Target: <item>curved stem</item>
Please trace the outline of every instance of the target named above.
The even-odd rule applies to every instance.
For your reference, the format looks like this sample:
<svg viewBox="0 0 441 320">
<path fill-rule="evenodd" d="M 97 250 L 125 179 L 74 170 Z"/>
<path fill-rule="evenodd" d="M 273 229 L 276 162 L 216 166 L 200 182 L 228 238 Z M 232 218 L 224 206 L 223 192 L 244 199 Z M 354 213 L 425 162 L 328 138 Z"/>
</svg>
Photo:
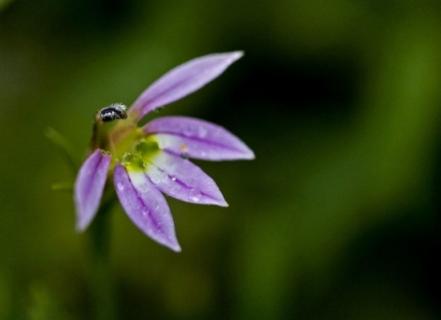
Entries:
<svg viewBox="0 0 441 320">
<path fill-rule="evenodd" d="M 93 319 L 100 320 L 112 320 L 116 319 L 116 305 L 114 287 L 114 280 L 112 276 L 110 261 L 110 233 L 109 226 L 110 210 L 115 202 L 115 197 L 111 196 L 101 207 L 97 214 L 94 222 L 91 227 L 89 234 L 89 243 L 91 259 L 90 260 L 91 264 L 89 269 L 90 273 L 90 283 L 93 301 L 92 300 L 94 316 Z"/>
</svg>

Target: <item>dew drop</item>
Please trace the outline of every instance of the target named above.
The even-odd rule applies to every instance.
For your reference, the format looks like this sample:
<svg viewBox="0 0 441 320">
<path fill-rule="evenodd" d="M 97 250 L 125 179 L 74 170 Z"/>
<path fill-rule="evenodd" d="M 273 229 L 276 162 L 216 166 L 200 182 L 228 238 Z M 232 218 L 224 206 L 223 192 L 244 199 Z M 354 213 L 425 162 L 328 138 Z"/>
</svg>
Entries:
<svg viewBox="0 0 441 320">
<path fill-rule="evenodd" d="M 142 210 L 142 212 L 141 213 L 143 217 L 147 217 L 148 215 L 148 211 L 146 210 Z"/>
<path fill-rule="evenodd" d="M 192 136 L 194 133 L 194 131 L 192 127 L 188 127 L 188 126 L 184 128 L 183 131 L 184 135 L 187 136 Z"/>
<path fill-rule="evenodd" d="M 158 176 L 154 174 L 149 175 L 150 178 L 152 183 L 155 184 L 159 184 L 161 182 L 161 178 Z"/>
<path fill-rule="evenodd" d="M 189 192 L 190 198 L 193 201 L 198 202 L 200 199 L 200 194 L 198 190 L 194 188 L 191 188 Z"/>
<path fill-rule="evenodd" d="M 205 138 L 207 134 L 207 130 L 203 127 L 199 127 L 198 130 L 198 137 L 201 138 Z"/>
</svg>

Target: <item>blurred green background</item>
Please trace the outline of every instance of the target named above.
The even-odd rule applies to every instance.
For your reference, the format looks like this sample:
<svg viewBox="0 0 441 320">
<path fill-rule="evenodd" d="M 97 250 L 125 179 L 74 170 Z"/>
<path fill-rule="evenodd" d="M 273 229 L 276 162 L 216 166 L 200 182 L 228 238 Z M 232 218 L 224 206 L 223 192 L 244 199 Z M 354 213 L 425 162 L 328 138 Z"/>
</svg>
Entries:
<svg viewBox="0 0 441 320">
<path fill-rule="evenodd" d="M 113 102 L 131 103 L 150 82 L 181 62 L 208 53 L 243 49 L 247 55 L 212 85 L 154 115 L 177 114 L 199 117 L 221 124 L 245 140 L 258 156 L 254 162 L 201 163 L 202 168 L 217 181 L 230 205 L 227 209 L 191 205 L 170 200 L 183 252 L 176 255 L 141 235 L 117 205 L 112 213 L 111 264 L 117 288 L 116 317 L 126 319 L 441 319 L 440 284 L 441 217 L 439 213 L 441 188 L 441 1 L 265 0 L 206 1 L 78 0 L 0 1 L 0 202 L 0 319 L 93 319 L 94 302 L 90 291 L 86 235 L 75 234 L 72 194 L 50 190 L 53 181 L 72 182 L 74 175 L 44 133 L 48 126 L 55 128 L 71 141 L 79 161 L 85 156 L 95 110 Z"/>
</svg>

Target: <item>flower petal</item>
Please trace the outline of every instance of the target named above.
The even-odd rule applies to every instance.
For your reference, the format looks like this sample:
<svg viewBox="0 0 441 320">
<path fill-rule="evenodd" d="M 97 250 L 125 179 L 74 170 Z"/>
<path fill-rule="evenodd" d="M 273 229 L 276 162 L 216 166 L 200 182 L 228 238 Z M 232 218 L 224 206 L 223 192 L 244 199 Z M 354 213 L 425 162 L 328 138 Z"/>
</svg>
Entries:
<svg viewBox="0 0 441 320">
<path fill-rule="evenodd" d="M 240 58 L 244 54 L 237 50 L 236 52 L 212 54 L 197 58 L 189 61 L 173 69 L 164 75 L 145 90 L 135 102 L 129 112 L 135 115 L 138 119 L 155 109 L 180 99 L 194 92 L 213 80 L 225 71 L 227 67 Z"/>
<path fill-rule="evenodd" d="M 221 206 L 228 206 L 221 192 L 213 180 L 198 167 L 187 160 L 167 152 L 162 152 L 148 161 L 150 162 L 146 169 L 146 173 L 154 185 L 160 190 L 170 196 L 186 202 L 201 204 L 209 204 Z"/>
<path fill-rule="evenodd" d="M 175 154 L 179 154 L 193 158 L 205 160 L 225 160 L 254 159 L 254 152 L 237 137 L 225 129 L 217 125 L 198 119 L 187 117 L 177 117 L 164 117 L 156 119 L 146 124 L 143 129 L 145 133 L 155 133 L 155 140 L 161 149 L 167 150 Z"/>
<path fill-rule="evenodd" d="M 108 171 L 111 160 L 111 157 L 97 148 L 85 161 L 79 171 L 75 184 L 75 193 L 74 197 L 77 215 L 77 230 L 82 231 L 86 229 L 93 219 L 98 209 L 105 185 Z"/>
<path fill-rule="evenodd" d="M 177 252 L 182 251 L 176 237 L 174 223 L 169 207 L 164 197 L 149 180 L 143 172 L 126 170 L 122 165 L 116 165 L 114 173 L 114 182 L 117 194 L 121 204 L 127 214 L 134 224 L 145 234 L 155 241 Z"/>
</svg>

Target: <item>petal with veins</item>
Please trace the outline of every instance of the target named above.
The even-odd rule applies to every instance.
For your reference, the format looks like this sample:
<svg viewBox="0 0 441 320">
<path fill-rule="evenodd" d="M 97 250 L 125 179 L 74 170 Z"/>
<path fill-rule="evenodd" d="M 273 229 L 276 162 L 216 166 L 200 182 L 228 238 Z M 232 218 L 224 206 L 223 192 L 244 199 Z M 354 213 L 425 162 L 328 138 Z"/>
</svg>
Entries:
<svg viewBox="0 0 441 320">
<path fill-rule="evenodd" d="M 110 156 L 97 149 L 85 160 L 80 170 L 75 183 L 75 201 L 77 216 L 77 228 L 80 232 L 86 229 L 93 219 L 98 209 L 105 185 L 108 171 L 111 160 Z"/>
<path fill-rule="evenodd" d="M 146 173 L 154 185 L 160 190 L 171 197 L 187 202 L 201 204 L 208 204 L 222 206 L 228 206 L 222 194 L 214 181 L 198 167 L 189 161 L 178 156 L 165 152 L 161 152 L 160 154 L 148 160 L 149 164 L 146 169 Z"/>
<path fill-rule="evenodd" d="M 114 173 L 114 182 L 117 194 L 121 204 L 127 214 L 134 224 L 145 234 L 155 241 L 177 252 L 182 251 L 176 237 L 173 219 L 168 205 L 164 197 L 158 189 L 151 183 L 146 175 L 140 171 L 128 171 L 121 165 L 116 165 Z"/>
<path fill-rule="evenodd" d="M 196 91 L 223 73 L 229 66 L 244 54 L 239 51 L 235 52 L 212 54 L 193 59 L 171 70 L 155 82 L 142 93 L 134 103 L 129 112 L 139 119 L 155 109 L 180 99 Z"/>
<path fill-rule="evenodd" d="M 154 139 L 161 149 L 167 150 L 173 153 L 204 160 L 227 160 L 254 159 L 254 154 L 250 148 L 237 137 L 222 127 L 202 120 L 188 117 L 176 116 L 158 118 L 145 125 L 143 129 L 145 133 L 155 133 Z"/>
</svg>

